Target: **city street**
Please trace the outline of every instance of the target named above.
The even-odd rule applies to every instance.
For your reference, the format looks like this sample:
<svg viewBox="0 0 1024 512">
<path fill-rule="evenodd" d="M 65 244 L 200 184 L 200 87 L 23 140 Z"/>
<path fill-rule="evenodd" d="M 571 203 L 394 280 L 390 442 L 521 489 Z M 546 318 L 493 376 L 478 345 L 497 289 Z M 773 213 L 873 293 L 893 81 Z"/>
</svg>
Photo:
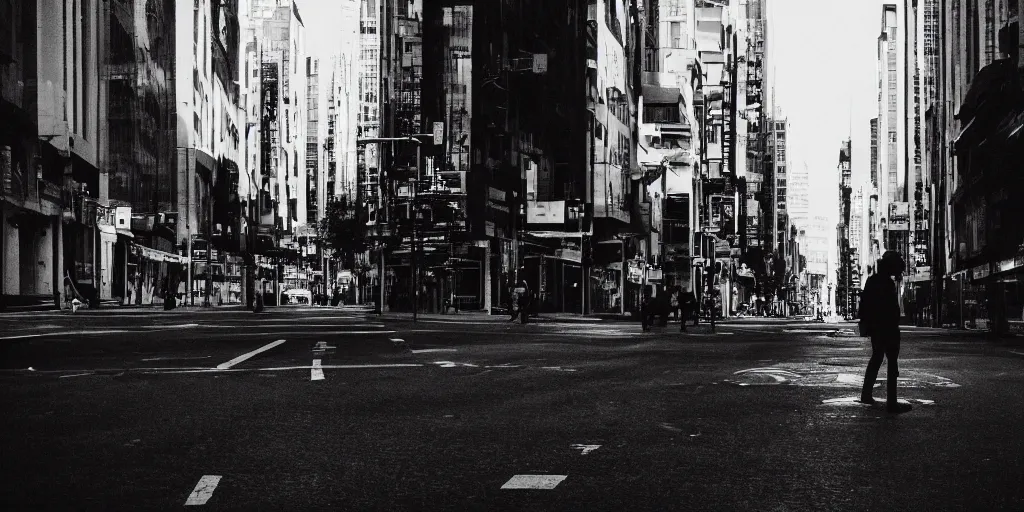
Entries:
<svg viewBox="0 0 1024 512">
<path fill-rule="evenodd" d="M 526 325 L 506 323 L 507 318 L 467 314 L 419 319 L 396 314 L 381 319 L 361 308 L 279 307 L 258 316 L 238 309 L 166 311 L 156 309 L 94 310 L 0 315 L 3 439 L 1 509 L 168 510 L 187 506 L 226 510 L 1024 510 L 1024 342 L 1019 338 L 993 340 L 957 331 L 905 327 L 901 357 L 900 396 L 915 408 L 899 416 L 856 402 L 871 344 L 853 334 L 855 325 L 747 318 L 721 323 L 713 334 L 705 323 L 681 335 L 677 322 L 643 334 L 638 323 L 548 318 Z M 874 396 L 884 399 L 885 364 Z"/>
</svg>

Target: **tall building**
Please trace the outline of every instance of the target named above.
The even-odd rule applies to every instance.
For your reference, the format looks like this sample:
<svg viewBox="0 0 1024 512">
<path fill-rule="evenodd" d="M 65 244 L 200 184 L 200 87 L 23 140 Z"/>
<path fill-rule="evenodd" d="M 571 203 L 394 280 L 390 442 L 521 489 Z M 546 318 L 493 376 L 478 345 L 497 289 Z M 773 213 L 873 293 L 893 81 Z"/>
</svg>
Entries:
<svg viewBox="0 0 1024 512">
<path fill-rule="evenodd" d="M 772 184 L 771 221 L 771 225 L 775 227 L 770 232 L 773 250 L 777 251 L 784 258 L 787 251 L 790 228 L 787 193 L 788 189 L 787 176 L 787 119 L 778 114 L 768 121 L 769 131 L 767 142 L 768 154 L 773 156 L 768 164 L 769 172 L 765 177 L 766 181 Z"/>
<path fill-rule="evenodd" d="M 261 83 L 262 106 L 260 119 L 262 136 L 261 167 L 265 184 L 264 189 L 269 189 L 274 210 L 274 225 L 278 232 L 279 240 L 283 245 L 293 245 L 291 238 L 295 229 L 306 223 L 306 181 L 304 171 L 300 177 L 300 169 L 306 169 L 306 79 L 303 23 L 297 4 L 288 0 L 255 0 L 251 14 L 253 23 L 257 25 L 256 36 L 261 42 Z"/>
<path fill-rule="evenodd" d="M 0 18 L 0 125 L 0 172 L 3 180 L 0 192 L 0 254 L 4 254 L 0 266 L 0 308 L 25 305 L 55 304 L 56 294 L 67 297 L 62 284 L 67 277 L 79 296 L 90 302 L 124 296 L 122 282 L 115 282 L 113 257 L 117 240 L 106 180 L 101 149 L 106 113 L 98 98 L 104 97 L 106 19 L 95 2 L 40 1 L 7 2 Z"/>
<path fill-rule="evenodd" d="M 311 226 L 315 226 L 324 213 L 326 205 L 326 198 L 321 198 L 326 186 L 325 174 L 327 170 L 320 167 L 321 138 L 320 134 L 321 90 L 320 81 L 321 75 L 320 60 L 313 57 L 306 57 L 305 62 L 307 85 L 306 106 L 306 157 L 305 174 L 307 191 L 306 198 L 306 223 Z"/>
<path fill-rule="evenodd" d="M 913 216 L 924 216 L 920 196 L 923 191 L 922 169 L 922 149 L 921 70 L 918 64 L 919 51 L 917 2 L 906 0 L 899 4 L 886 4 L 882 6 L 881 34 L 878 39 L 878 65 L 879 77 L 878 158 L 880 167 L 878 183 L 881 251 L 895 250 L 901 253 L 908 264 L 907 275 L 914 276 L 918 260 L 913 244 L 915 235 L 922 235 L 919 224 Z"/>
<path fill-rule="evenodd" d="M 871 190 L 862 183 L 854 184 L 851 196 L 851 213 L 849 227 L 849 232 L 850 248 L 856 250 L 858 257 L 856 262 L 856 266 L 860 274 L 866 274 L 865 262 L 866 258 L 867 239 L 866 218 L 868 196 Z"/>
<path fill-rule="evenodd" d="M 357 112 L 357 137 L 362 138 L 371 138 L 380 136 L 381 94 L 381 45 L 380 20 L 383 0 L 361 0 L 359 15 L 359 39 L 357 67 L 359 108 Z M 378 183 L 379 153 L 379 145 L 369 144 L 357 148 L 357 180 L 361 200 L 367 205 L 370 222 L 380 225 L 385 221 L 379 210 L 381 206 Z M 344 60 L 342 70 L 348 69 L 344 65 L 349 61 Z"/>
<path fill-rule="evenodd" d="M 805 229 L 809 222 L 811 216 L 810 199 L 810 172 L 806 163 L 794 168 L 789 174 L 789 178 L 787 184 L 787 208 L 789 215 L 791 224 L 797 226 L 798 229 Z"/>
<path fill-rule="evenodd" d="M 746 23 L 747 47 L 746 64 L 747 68 L 746 85 L 746 115 L 748 135 L 747 140 L 747 196 L 746 235 L 748 248 L 771 249 L 771 235 L 763 230 L 772 223 L 765 220 L 765 214 L 774 211 L 770 206 L 774 188 L 769 180 L 764 180 L 769 166 L 766 161 L 767 138 L 771 132 L 766 119 L 767 84 L 765 83 L 766 71 L 766 9 L 764 0 L 749 0 L 747 4 Z"/>
<path fill-rule="evenodd" d="M 334 137 L 337 154 L 337 164 L 328 181 L 334 181 L 334 186 L 328 188 L 333 197 L 347 197 L 350 201 L 356 199 L 357 185 L 357 143 L 359 128 L 359 115 L 362 104 L 360 92 L 360 46 L 362 35 L 360 31 L 361 21 L 360 14 L 361 0 L 342 0 L 339 5 L 341 14 L 337 24 L 340 37 L 340 47 L 338 53 L 332 57 L 331 79 L 332 83 L 329 93 L 325 97 L 337 115 Z"/>
<path fill-rule="evenodd" d="M 935 322 L 990 328 L 1005 333 L 1010 319 L 1018 319 L 1024 309 L 1024 293 L 1019 285 L 1022 265 L 1020 246 L 1024 238 L 1020 200 L 1014 192 L 1023 189 L 1021 167 L 1024 130 L 1024 89 L 1021 85 L 1024 67 L 1020 52 L 1021 30 L 1019 2 L 944 2 L 940 20 L 941 50 L 938 108 L 933 113 L 932 131 L 941 141 L 929 145 L 934 174 L 939 178 L 935 183 L 933 250 L 931 309 L 939 313 L 930 315 Z M 959 307 L 964 304 L 985 304 L 984 308 Z"/>
</svg>

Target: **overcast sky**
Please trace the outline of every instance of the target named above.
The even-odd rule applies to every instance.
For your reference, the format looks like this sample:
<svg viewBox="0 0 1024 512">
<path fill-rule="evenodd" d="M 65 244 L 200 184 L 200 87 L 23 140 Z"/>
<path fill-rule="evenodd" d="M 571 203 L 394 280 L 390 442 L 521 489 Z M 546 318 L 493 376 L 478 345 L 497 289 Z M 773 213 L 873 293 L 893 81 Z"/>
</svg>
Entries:
<svg viewBox="0 0 1024 512">
<path fill-rule="evenodd" d="M 870 119 L 877 116 L 876 83 L 877 38 L 880 30 L 882 0 L 769 0 L 770 36 L 775 45 L 768 62 L 774 62 L 776 102 L 789 120 L 789 155 L 791 168 L 798 168 L 805 160 L 810 170 L 811 210 L 838 211 L 838 155 L 841 142 L 852 134 L 854 174 L 862 176 L 868 175 L 870 148 Z"/>
<path fill-rule="evenodd" d="M 342 2 L 338 0 L 295 0 L 303 20 L 306 33 L 306 47 L 307 55 L 319 58 L 323 61 L 329 58 L 340 45 L 340 32 L 336 30 Z"/>
<path fill-rule="evenodd" d="M 838 177 L 838 155 L 842 141 L 852 136 L 852 166 L 855 183 L 868 178 L 870 163 L 870 119 L 877 116 L 877 38 L 880 32 L 882 0 L 768 0 L 770 39 L 775 43 L 768 61 L 774 64 L 776 102 L 789 120 L 788 151 L 791 169 L 800 169 L 805 161 L 810 171 L 809 186 L 811 212 L 824 212 L 830 218 L 829 225 L 834 227 L 839 220 Z M 831 241 L 830 269 L 834 269 L 837 261 L 835 229 L 829 229 L 827 235 Z"/>
</svg>

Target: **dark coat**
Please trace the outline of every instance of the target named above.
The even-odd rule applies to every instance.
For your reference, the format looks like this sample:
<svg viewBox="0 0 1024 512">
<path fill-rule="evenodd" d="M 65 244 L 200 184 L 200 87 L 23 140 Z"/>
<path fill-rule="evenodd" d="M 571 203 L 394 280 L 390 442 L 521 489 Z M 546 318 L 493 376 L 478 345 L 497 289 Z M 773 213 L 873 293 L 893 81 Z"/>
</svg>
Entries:
<svg viewBox="0 0 1024 512">
<path fill-rule="evenodd" d="M 862 295 L 859 314 L 860 318 L 861 333 L 866 336 L 892 338 L 899 339 L 899 323 L 901 314 L 899 306 L 898 295 L 895 282 L 891 278 L 878 274 L 873 274 L 867 279 Z"/>
</svg>

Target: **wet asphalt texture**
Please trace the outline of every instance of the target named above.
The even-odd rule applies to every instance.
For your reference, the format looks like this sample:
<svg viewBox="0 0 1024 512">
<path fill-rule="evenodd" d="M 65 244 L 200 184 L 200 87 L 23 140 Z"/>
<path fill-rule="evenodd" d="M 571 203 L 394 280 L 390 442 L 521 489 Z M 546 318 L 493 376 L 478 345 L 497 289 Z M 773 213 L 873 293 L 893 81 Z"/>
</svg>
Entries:
<svg viewBox="0 0 1024 512">
<path fill-rule="evenodd" d="M 281 307 L 259 315 L 237 310 L 93 310 L 75 314 L 48 312 L 0 315 L 0 405 L 2 411 L 0 510 L 530 510 L 1024 510 L 1024 338 L 995 341 L 950 330 L 904 328 L 899 393 L 915 409 L 899 416 L 856 403 L 871 344 L 851 334 L 854 326 L 746 319 L 719 325 L 714 333 L 704 324 L 681 335 L 676 322 L 644 334 L 637 323 L 546 320 L 525 326 L 473 315 L 384 320 L 358 309 Z M 551 489 L 502 489 L 515 475 L 559 475 Z M 874 395 L 884 401 L 884 363 Z M 196 485 L 206 476 L 220 476 L 215 486 Z"/>
</svg>

